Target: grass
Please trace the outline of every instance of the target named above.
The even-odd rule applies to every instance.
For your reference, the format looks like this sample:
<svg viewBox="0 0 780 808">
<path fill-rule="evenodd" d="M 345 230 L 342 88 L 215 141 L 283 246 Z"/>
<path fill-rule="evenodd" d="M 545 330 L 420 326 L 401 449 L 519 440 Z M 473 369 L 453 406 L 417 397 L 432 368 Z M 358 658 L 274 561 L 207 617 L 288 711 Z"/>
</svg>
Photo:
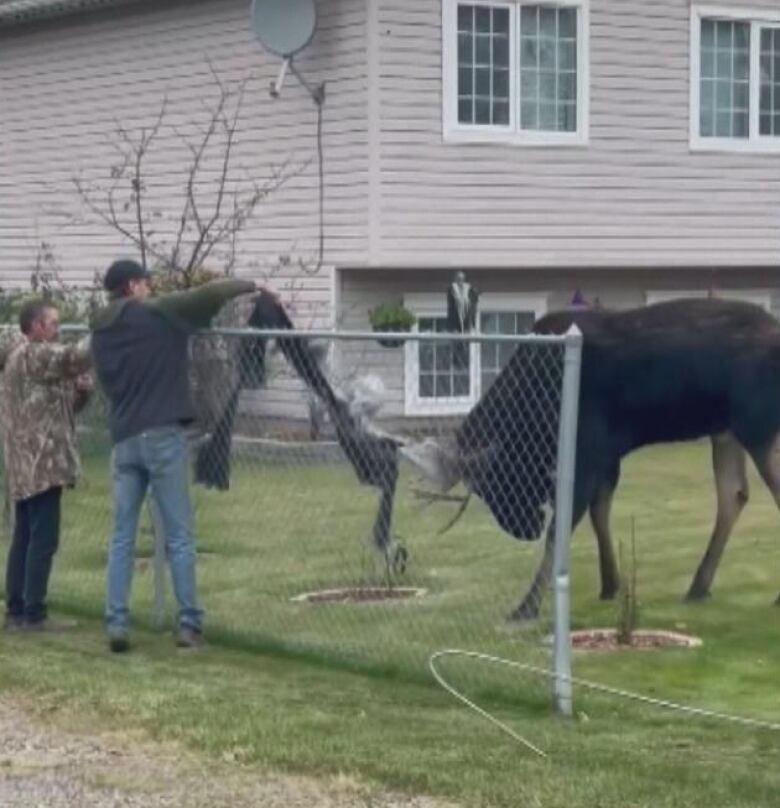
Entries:
<svg viewBox="0 0 780 808">
<path fill-rule="evenodd" d="M 157 738 L 176 740 L 212 759 L 228 759 L 263 769 L 326 774 L 345 772 L 381 786 L 450 797 L 465 805 L 628 808 L 675 806 L 741 807 L 774 805 L 780 792 L 780 733 L 687 717 L 575 690 L 577 720 L 568 723 L 550 714 L 548 684 L 522 675 L 455 660 L 444 665 L 449 677 L 550 755 L 538 761 L 431 685 L 424 665 L 431 651 L 454 645 L 528 661 L 547 661 L 546 621 L 526 632 L 507 627 L 503 619 L 531 578 L 539 549 L 503 538 L 482 508 L 472 506 L 452 532 L 437 539 L 435 529 L 446 521 L 446 508 L 420 512 L 408 496 L 399 498 L 396 527 L 413 555 L 407 584 L 424 586 L 431 594 L 412 603 L 377 606 L 305 606 L 288 600 L 297 591 L 374 581 L 380 575 L 366 547 L 376 500 L 337 468 L 238 469 L 231 493 L 197 493 L 201 548 L 208 550 L 201 565 L 202 596 L 209 611 L 212 647 L 199 657 L 175 654 L 169 636 L 149 632 L 151 594 L 149 569 L 138 571 L 133 610 L 140 619 L 136 651 L 123 660 L 108 656 L 97 621 L 103 593 L 107 521 L 104 459 L 87 457 L 87 484 L 66 499 L 63 545 L 52 586 L 59 606 L 89 618 L 74 635 L 46 638 L 3 636 L 0 688 L 26 698 L 59 721 L 140 728 Z M 753 478 L 753 497 L 727 551 L 710 601 L 692 606 L 680 602 L 709 536 L 714 500 L 706 445 L 696 444 L 645 451 L 627 462 L 613 520 L 616 534 L 627 535 L 632 516 L 636 525 L 641 627 L 677 628 L 704 638 L 701 649 L 575 655 L 576 675 L 654 696 L 776 721 L 780 720 L 780 611 L 770 605 L 777 593 L 778 516 L 771 499 Z M 616 604 L 599 603 L 595 542 L 584 526 L 573 541 L 573 627 L 616 625 Z"/>
</svg>

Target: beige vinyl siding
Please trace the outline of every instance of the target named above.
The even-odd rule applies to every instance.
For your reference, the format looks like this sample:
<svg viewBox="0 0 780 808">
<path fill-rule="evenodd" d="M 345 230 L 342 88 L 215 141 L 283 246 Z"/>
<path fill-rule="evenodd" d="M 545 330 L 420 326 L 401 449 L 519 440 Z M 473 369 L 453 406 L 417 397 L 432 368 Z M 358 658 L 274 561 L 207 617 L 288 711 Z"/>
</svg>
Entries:
<svg viewBox="0 0 780 808">
<path fill-rule="evenodd" d="M 399 0 L 380 0 L 380 184 L 378 206 L 382 232 L 373 259 L 377 265 L 494 267 L 773 265 L 780 255 L 780 163 L 776 155 L 691 153 L 689 146 L 689 0 L 590 0 L 590 141 L 588 146 L 543 148 L 496 144 L 446 144 L 442 142 L 441 4 Z M 745 8 L 776 8 L 776 2 L 742 3 Z"/>
</svg>

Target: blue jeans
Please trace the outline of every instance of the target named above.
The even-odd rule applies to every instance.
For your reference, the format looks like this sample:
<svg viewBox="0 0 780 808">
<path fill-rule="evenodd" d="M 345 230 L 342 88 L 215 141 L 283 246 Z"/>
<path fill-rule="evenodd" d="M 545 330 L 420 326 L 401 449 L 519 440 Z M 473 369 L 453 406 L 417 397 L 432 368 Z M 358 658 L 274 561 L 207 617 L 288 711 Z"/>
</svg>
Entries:
<svg viewBox="0 0 780 808">
<path fill-rule="evenodd" d="M 114 510 L 114 530 L 109 551 L 106 620 L 108 632 L 121 632 L 127 629 L 129 621 L 129 599 L 135 560 L 135 547 L 140 511 L 148 488 L 159 511 L 164 534 L 167 557 L 170 565 L 174 592 L 179 606 L 178 625 L 201 631 L 203 614 L 197 604 L 193 520 L 188 487 L 188 453 L 185 433 L 180 426 L 168 426 L 149 430 L 115 444 L 112 454 L 112 467 Z"/>
</svg>

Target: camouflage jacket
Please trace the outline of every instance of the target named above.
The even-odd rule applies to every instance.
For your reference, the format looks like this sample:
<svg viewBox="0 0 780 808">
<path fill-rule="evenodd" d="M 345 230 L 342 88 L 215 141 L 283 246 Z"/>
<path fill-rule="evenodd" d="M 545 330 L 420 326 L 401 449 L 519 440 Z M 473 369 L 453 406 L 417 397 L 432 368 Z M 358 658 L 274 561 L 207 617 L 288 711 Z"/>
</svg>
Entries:
<svg viewBox="0 0 780 808">
<path fill-rule="evenodd" d="M 75 382 L 91 365 L 90 342 L 88 338 L 74 344 L 31 342 L 22 334 L 17 332 L 0 335 L 0 367 L 3 371 L 0 416 L 3 434 L 4 454 L 8 493 L 13 501 L 26 499 L 55 486 L 74 486 L 80 471 L 75 424 L 76 409 L 85 403 L 85 397 L 78 393 Z"/>
</svg>

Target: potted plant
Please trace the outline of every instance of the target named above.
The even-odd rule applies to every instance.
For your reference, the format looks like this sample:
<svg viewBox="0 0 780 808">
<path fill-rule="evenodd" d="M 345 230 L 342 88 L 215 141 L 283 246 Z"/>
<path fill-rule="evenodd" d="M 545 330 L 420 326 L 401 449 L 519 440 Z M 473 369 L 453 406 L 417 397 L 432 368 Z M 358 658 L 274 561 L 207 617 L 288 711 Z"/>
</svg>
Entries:
<svg viewBox="0 0 780 808">
<path fill-rule="evenodd" d="M 397 304 L 381 304 L 369 311 L 369 319 L 374 332 L 409 332 L 416 322 L 416 316 L 408 309 L 399 303 Z M 403 340 L 378 339 L 379 345 L 390 348 L 397 347 L 403 344 Z"/>
</svg>

